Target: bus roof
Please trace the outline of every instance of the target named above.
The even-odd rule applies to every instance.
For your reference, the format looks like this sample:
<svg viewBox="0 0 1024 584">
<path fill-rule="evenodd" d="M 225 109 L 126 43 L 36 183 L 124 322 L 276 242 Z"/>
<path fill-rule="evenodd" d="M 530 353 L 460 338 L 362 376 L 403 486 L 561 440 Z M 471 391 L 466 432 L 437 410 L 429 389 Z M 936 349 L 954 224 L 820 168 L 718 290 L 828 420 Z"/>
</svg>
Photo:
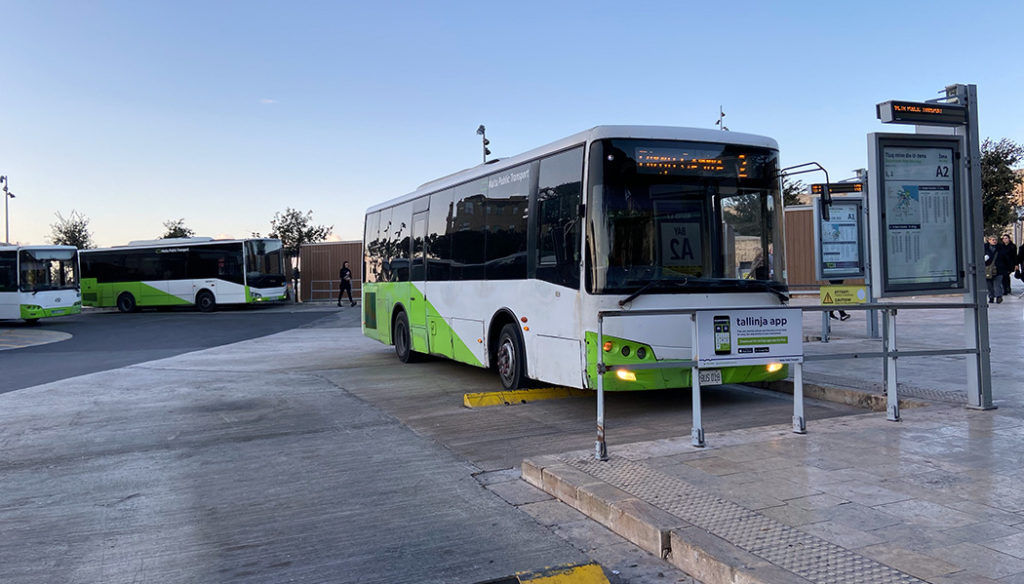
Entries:
<svg viewBox="0 0 1024 584">
<path fill-rule="evenodd" d="M 67 245 L 41 244 L 35 245 L 24 245 L 16 244 L 0 243 L 0 249 L 9 248 L 7 249 L 22 250 L 63 250 L 72 249 L 77 250 L 77 246 Z"/>
<path fill-rule="evenodd" d="M 736 132 L 696 128 L 661 126 L 615 125 L 603 125 L 589 129 L 509 158 L 494 160 L 430 181 L 419 186 L 415 191 L 388 201 L 369 207 L 367 213 L 390 207 L 397 204 L 413 200 L 427 194 L 463 183 L 537 158 L 542 156 L 596 140 L 616 138 L 623 139 L 633 138 L 648 139 L 680 140 L 753 146 L 778 150 L 778 144 L 774 139 L 763 136 Z"/>
<path fill-rule="evenodd" d="M 241 243 L 247 241 L 280 241 L 274 238 L 260 238 L 256 237 L 252 238 L 236 239 L 216 239 L 208 237 L 192 237 L 190 238 L 171 238 L 151 240 L 140 240 L 132 241 L 125 245 L 115 246 L 85 250 L 81 250 L 82 253 L 86 253 L 102 251 L 159 248 L 173 246 L 177 247 L 186 246 L 192 246 L 212 244 L 220 244 Z"/>
</svg>

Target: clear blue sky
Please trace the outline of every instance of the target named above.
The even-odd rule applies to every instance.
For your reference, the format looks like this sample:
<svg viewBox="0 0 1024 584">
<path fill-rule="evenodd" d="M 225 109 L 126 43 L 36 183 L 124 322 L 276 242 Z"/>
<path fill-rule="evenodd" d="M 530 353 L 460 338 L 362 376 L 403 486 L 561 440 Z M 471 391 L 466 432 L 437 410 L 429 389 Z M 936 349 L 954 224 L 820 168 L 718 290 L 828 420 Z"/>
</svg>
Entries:
<svg viewBox="0 0 1024 584">
<path fill-rule="evenodd" d="M 57 214 L 84 213 L 99 246 L 159 237 L 164 221 L 181 218 L 201 236 L 240 236 L 267 231 L 274 213 L 289 207 L 312 211 L 315 223 L 333 225 L 336 239 L 360 239 L 363 210 L 372 204 L 409 192 L 422 183 L 480 162 L 478 124 L 486 125 L 494 156 L 509 156 L 599 124 L 649 124 L 713 128 L 721 105 L 728 128 L 778 139 L 784 166 L 816 160 L 838 181 L 866 163 L 866 133 L 876 131 L 912 131 L 909 127 L 884 126 L 875 119 L 874 104 L 890 99 L 924 101 L 951 83 L 978 85 L 982 136 L 1024 142 L 1024 68 L 1020 63 L 1024 2 L 901 2 L 565 2 L 321 2 L 189 1 L 61 2 L 0 0 L 0 173 L 10 176 L 11 241 L 45 243 Z M 819 175 L 803 175 L 805 182 L 822 182 Z"/>
</svg>

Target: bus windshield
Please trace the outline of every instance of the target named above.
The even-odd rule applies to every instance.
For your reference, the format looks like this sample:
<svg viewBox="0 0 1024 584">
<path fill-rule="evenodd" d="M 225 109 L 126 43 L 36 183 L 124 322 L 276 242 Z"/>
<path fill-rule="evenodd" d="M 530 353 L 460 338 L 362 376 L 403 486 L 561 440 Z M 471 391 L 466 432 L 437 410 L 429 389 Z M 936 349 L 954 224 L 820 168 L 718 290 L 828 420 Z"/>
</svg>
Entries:
<svg viewBox="0 0 1024 584">
<path fill-rule="evenodd" d="M 773 254 L 776 246 L 781 250 L 781 204 L 776 151 L 748 146 L 687 142 L 615 139 L 596 142 L 591 147 L 587 245 L 587 287 L 592 294 L 630 294 L 643 287 L 644 293 L 749 290 L 785 290 L 782 254 Z"/>
<path fill-rule="evenodd" d="M 281 286 L 284 282 L 283 265 L 283 246 L 280 240 L 272 239 L 246 240 L 246 271 L 247 281 L 250 286 L 261 287 Z"/>
<path fill-rule="evenodd" d="M 24 292 L 36 292 L 45 290 L 74 289 L 78 288 L 77 259 L 77 251 L 69 249 L 22 249 L 20 253 L 20 290 Z"/>
</svg>

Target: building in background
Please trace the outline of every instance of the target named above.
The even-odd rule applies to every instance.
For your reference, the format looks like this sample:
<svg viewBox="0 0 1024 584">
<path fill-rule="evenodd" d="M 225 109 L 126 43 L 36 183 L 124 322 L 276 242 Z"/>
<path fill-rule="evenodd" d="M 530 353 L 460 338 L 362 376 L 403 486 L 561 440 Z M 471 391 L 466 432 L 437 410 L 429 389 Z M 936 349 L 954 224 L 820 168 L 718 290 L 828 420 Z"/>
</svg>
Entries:
<svg viewBox="0 0 1024 584">
<path fill-rule="evenodd" d="M 326 242 L 303 245 L 300 250 L 300 297 L 303 302 L 314 301 L 337 301 L 340 283 L 339 272 L 344 261 L 348 261 L 352 274 L 352 295 L 358 301 L 361 296 L 363 259 L 361 241 L 347 241 L 345 242 Z"/>
</svg>

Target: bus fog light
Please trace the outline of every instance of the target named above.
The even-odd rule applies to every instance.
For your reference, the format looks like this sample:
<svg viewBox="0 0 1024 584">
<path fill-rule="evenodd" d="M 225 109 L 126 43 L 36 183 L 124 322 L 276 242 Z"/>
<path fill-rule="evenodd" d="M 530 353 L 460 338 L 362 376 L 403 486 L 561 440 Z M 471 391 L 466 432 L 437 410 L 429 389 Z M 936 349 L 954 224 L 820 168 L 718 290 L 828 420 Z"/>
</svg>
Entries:
<svg viewBox="0 0 1024 584">
<path fill-rule="evenodd" d="M 630 370 L 619 369 L 616 373 L 618 378 L 624 381 L 636 381 L 636 374 Z"/>
<path fill-rule="evenodd" d="M 783 363 L 770 363 L 765 367 L 769 373 L 774 373 L 780 371 L 783 367 Z"/>
</svg>

